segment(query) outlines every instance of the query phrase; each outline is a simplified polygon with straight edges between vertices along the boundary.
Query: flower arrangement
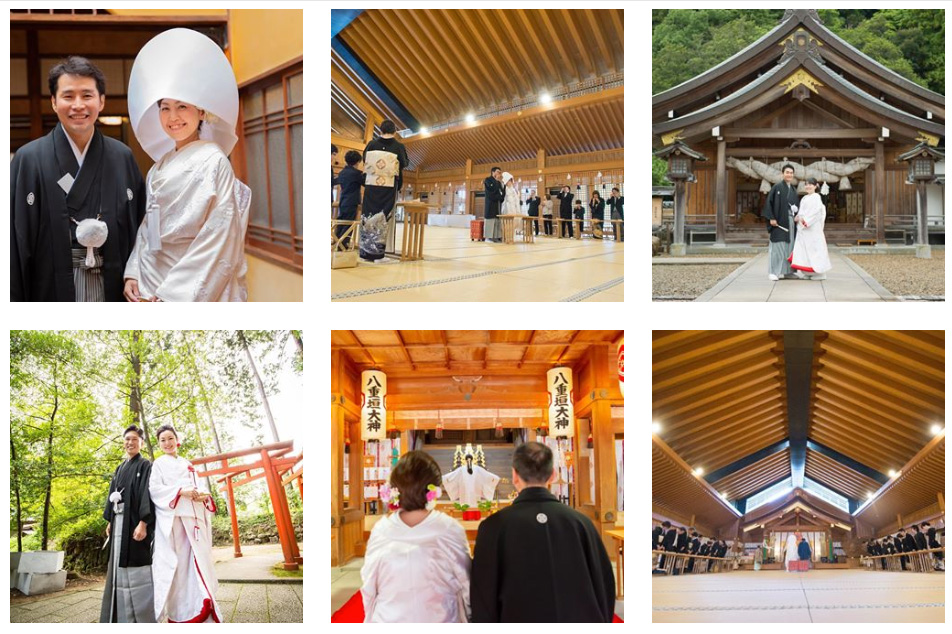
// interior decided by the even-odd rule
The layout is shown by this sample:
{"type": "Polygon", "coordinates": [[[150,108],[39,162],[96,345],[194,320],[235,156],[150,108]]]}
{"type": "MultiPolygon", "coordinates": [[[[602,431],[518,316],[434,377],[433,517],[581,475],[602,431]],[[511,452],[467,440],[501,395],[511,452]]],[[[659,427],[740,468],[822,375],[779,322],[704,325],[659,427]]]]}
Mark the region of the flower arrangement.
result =
{"type": "Polygon", "coordinates": [[[399,509],[399,491],[396,487],[392,487],[388,484],[382,484],[379,489],[379,497],[388,507],[390,511],[399,509]]]}

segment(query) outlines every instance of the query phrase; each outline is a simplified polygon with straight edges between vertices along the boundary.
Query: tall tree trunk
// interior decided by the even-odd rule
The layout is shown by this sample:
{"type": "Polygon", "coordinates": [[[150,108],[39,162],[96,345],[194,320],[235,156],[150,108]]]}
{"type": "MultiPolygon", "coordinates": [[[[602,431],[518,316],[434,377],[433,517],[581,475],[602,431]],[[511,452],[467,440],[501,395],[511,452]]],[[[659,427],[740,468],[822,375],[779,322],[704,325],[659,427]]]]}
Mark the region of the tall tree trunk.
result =
{"type": "Polygon", "coordinates": [[[280,440],[272,413],[270,409],[268,398],[265,392],[263,383],[258,372],[245,337],[242,330],[237,330],[237,335],[244,349],[255,380],[262,403],[272,431],[274,443],[280,440]]]}
{"type": "Polygon", "coordinates": [[[139,354],[139,346],[142,330],[133,330],[129,353],[129,360],[133,370],[130,389],[130,408],[133,414],[133,422],[142,428],[150,458],[153,462],[155,457],[141,396],[141,362],[139,354]]]}
{"type": "Polygon", "coordinates": [[[213,435],[214,443],[217,453],[223,453],[217,429],[205,388],[196,364],[194,358],[188,338],[188,333],[183,333],[185,342],[185,346],[189,356],[189,366],[192,372],[194,379],[198,385],[201,393],[203,402],[208,416],[213,435]]]}
{"type": "Polygon", "coordinates": [[[16,467],[16,451],[12,436],[12,427],[11,429],[11,437],[10,441],[11,455],[11,464],[15,466],[12,471],[12,483],[14,488],[16,499],[16,513],[17,535],[17,552],[22,552],[22,511],[18,473],[16,467]]]}
{"type": "Polygon", "coordinates": [[[299,330],[290,330],[291,334],[294,339],[300,353],[303,358],[303,341],[299,330]]]}
{"type": "MultiPolygon", "coordinates": [[[[42,531],[41,550],[45,551],[48,549],[49,529],[49,513],[51,501],[53,458],[54,427],[56,415],[58,410],[58,391],[54,383],[54,405],[53,410],[50,416],[50,427],[48,437],[47,452],[47,477],[42,524],[42,531]]],[[[54,373],[54,380],[55,382],[55,371],[54,373]]]]}

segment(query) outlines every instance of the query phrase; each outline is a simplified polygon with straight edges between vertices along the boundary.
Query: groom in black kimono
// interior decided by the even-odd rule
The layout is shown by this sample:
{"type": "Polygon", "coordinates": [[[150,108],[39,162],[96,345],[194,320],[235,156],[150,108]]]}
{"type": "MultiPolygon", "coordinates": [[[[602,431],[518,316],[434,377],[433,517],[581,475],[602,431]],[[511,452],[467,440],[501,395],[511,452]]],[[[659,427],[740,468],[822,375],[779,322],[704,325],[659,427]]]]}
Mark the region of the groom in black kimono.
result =
{"type": "Polygon", "coordinates": [[[519,494],[512,504],[482,521],[478,530],[472,567],[471,590],[472,622],[613,622],[615,601],[615,584],[611,563],[600,536],[592,523],[586,516],[561,503],[547,488],[555,477],[552,452],[546,445],[530,441],[515,449],[512,461],[512,482],[519,494]]]}
{"type": "Polygon", "coordinates": [[[498,167],[492,167],[490,176],[484,180],[485,204],[484,210],[485,228],[485,238],[487,241],[502,242],[499,226],[498,216],[501,210],[501,205],[505,197],[505,189],[501,181],[502,170],[498,167]]]}
{"type": "Polygon", "coordinates": [[[795,224],[792,220],[798,209],[797,205],[799,201],[793,181],[796,169],[791,165],[787,164],[782,167],[782,180],[771,188],[761,215],[766,219],[769,236],[768,255],[768,279],[775,282],[785,277],[793,277],[793,271],[790,266],[789,257],[792,253],[795,236],[795,224]]]}
{"type": "Polygon", "coordinates": [[[145,185],[131,150],[119,141],[104,136],[95,128],[96,121],[105,104],[105,81],[103,73],[85,58],[73,56],[54,66],[49,75],[51,102],[60,122],[49,134],[20,148],[11,162],[11,301],[123,301],[123,272],[145,212],[145,185]],[[108,229],[105,243],[95,251],[92,267],[86,264],[86,247],[78,242],[75,231],[78,222],[91,218],[103,221],[108,229]]]}
{"type": "Polygon", "coordinates": [[[109,489],[103,517],[108,523],[106,533],[110,556],[101,610],[100,622],[155,622],[151,568],[155,518],[154,509],[149,492],[149,482],[152,464],[139,453],[143,431],[134,425],[126,429],[122,438],[127,457],[115,470],[109,489]]]}

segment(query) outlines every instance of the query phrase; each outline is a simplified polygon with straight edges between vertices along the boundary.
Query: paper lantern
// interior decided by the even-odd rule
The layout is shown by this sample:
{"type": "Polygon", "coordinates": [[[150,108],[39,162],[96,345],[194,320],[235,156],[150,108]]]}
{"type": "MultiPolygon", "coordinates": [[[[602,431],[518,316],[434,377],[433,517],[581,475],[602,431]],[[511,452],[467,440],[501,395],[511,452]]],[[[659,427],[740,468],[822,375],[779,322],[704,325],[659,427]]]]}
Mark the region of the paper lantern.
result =
{"type": "Polygon", "coordinates": [[[547,381],[549,416],[549,434],[554,438],[566,437],[573,438],[575,430],[574,419],[574,405],[572,375],[572,369],[565,367],[552,368],[547,373],[547,381]]]}
{"type": "Polygon", "coordinates": [[[378,441],[386,438],[386,408],[387,378],[384,372],[374,370],[362,371],[361,378],[361,439],[365,441],[378,441]]]}
{"type": "Polygon", "coordinates": [[[617,359],[619,380],[619,386],[622,396],[624,396],[624,339],[623,337],[618,347],[617,359]]]}

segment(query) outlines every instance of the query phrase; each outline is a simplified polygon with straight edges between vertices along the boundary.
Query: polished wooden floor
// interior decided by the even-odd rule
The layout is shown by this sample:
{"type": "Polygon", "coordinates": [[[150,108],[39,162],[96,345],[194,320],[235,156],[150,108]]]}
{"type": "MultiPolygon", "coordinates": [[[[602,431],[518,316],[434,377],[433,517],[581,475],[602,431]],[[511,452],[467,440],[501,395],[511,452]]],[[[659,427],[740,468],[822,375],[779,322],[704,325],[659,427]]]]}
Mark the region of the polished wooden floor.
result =
{"type": "Polygon", "coordinates": [[[944,573],[879,572],[851,569],[847,570],[814,570],[804,573],[789,573],[782,571],[745,571],[677,577],[656,576],[652,578],[652,622],[900,622],[909,623],[944,622],[945,592],[944,573]]]}
{"type": "MultiPolygon", "coordinates": [[[[333,301],[497,301],[546,301],[624,302],[624,243],[611,240],[577,240],[540,237],[533,243],[502,244],[470,241],[468,229],[426,226],[423,261],[401,262],[386,258],[375,263],[360,261],[357,268],[331,270],[331,297],[333,301]]],[[[397,245],[402,241],[402,228],[398,226],[397,245]]]]}

